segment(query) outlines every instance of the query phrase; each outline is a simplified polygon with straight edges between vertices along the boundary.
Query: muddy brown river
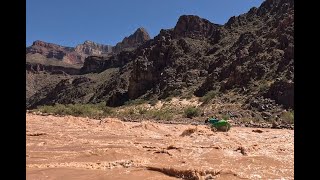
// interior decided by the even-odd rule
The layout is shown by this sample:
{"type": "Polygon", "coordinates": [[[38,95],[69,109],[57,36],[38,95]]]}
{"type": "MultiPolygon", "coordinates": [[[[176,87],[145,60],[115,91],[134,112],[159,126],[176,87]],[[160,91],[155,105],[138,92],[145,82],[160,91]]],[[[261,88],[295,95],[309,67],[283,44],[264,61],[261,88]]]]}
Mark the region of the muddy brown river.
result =
{"type": "Polygon", "coordinates": [[[204,179],[294,179],[294,131],[283,129],[267,129],[232,127],[229,132],[212,132],[206,125],[187,125],[154,123],[146,121],[140,122],[123,122],[114,118],[106,118],[101,121],[85,118],[67,116],[63,117],[33,115],[28,113],[26,121],[26,143],[26,156],[27,180],[66,180],[70,179],[85,180],[143,180],[204,179]]]}

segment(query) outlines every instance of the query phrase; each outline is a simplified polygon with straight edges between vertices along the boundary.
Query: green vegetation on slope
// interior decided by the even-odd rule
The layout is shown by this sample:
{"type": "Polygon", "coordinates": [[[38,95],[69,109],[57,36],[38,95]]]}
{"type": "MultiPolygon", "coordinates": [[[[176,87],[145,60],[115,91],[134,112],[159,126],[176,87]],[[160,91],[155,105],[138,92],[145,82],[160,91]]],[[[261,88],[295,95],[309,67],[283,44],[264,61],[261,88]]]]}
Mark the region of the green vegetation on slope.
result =
{"type": "Polygon", "coordinates": [[[204,96],[199,99],[202,103],[203,101],[203,104],[207,104],[211,99],[215,98],[218,93],[217,91],[211,90],[212,91],[208,91],[204,96]]]}
{"type": "Polygon", "coordinates": [[[194,107],[187,107],[184,111],[184,116],[188,118],[191,118],[196,117],[200,115],[200,110],[198,108],[194,107]]]}
{"type": "Polygon", "coordinates": [[[70,115],[75,116],[90,117],[95,118],[104,117],[113,113],[112,108],[106,106],[105,103],[99,103],[97,104],[70,104],[66,105],[60,104],[56,104],[52,106],[46,106],[48,105],[38,107],[37,110],[43,113],[53,114],[62,115],[70,115]]]}

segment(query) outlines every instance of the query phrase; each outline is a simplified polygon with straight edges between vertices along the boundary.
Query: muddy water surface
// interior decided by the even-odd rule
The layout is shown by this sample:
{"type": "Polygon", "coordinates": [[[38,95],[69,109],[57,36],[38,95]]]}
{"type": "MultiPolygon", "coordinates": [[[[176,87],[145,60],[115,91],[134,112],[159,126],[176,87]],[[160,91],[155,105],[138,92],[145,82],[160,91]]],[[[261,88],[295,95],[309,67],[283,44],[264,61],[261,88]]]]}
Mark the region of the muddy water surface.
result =
{"type": "Polygon", "coordinates": [[[27,180],[38,180],[42,179],[51,180],[71,179],[88,180],[95,179],[112,180],[116,179],[123,180],[127,179],[134,180],[147,179],[151,180],[192,179],[294,179],[294,159],[293,130],[273,129],[259,129],[234,127],[228,132],[213,132],[205,126],[162,124],[154,123],[146,121],[142,122],[125,122],[112,118],[107,118],[101,121],[85,118],[67,116],[65,117],[43,116],[27,114],[26,154],[27,180]]]}

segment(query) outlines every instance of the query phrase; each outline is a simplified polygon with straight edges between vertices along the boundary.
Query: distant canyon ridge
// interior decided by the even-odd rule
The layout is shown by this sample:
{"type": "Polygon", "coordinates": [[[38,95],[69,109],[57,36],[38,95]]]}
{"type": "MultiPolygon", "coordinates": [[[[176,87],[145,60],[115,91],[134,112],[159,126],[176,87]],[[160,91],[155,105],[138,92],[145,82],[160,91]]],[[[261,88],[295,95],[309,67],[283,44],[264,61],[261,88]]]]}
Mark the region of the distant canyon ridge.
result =
{"type": "Polygon", "coordinates": [[[31,59],[32,63],[32,56],[35,60],[38,55],[38,59],[45,58],[52,59],[68,64],[74,65],[78,64],[82,65],[88,56],[109,56],[120,52],[123,50],[129,50],[134,49],[150,39],[150,37],[148,33],[145,29],[141,27],[136,30],[133,34],[125,38],[114,46],[101,44],[86,40],[83,44],[80,44],[75,47],[67,47],[59,45],[38,40],[34,41],[32,45],[26,48],[27,62],[31,59]]]}

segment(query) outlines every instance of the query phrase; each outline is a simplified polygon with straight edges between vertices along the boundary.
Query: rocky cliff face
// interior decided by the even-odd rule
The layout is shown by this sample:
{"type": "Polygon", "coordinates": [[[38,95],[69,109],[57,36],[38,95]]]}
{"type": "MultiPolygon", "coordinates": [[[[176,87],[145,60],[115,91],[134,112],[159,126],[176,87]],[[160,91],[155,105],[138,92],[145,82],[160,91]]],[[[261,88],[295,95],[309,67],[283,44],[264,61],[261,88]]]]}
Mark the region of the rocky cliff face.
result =
{"type": "MultiPolygon", "coordinates": [[[[41,104],[84,102],[97,102],[104,101],[111,106],[119,106],[130,99],[155,97],[160,99],[170,96],[181,96],[190,93],[200,97],[211,91],[226,94],[230,93],[238,96],[237,101],[243,109],[256,110],[259,114],[263,111],[275,112],[277,108],[293,108],[293,87],[294,55],[293,26],[294,4],[293,0],[267,0],[258,8],[252,8],[249,12],[236,17],[231,17],[225,25],[217,25],[197,16],[185,15],[180,17],[174,29],[162,30],[153,40],[136,35],[127,38],[121,43],[128,44],[142,40],[145,42],[132,51],[124,51],[109,57],[88,57],[82,70],[83,74],[93,72],[97,77],[104,73],[108,74],[108,78],[94,88],[89,88],[98,82],[88,81],[81,84],[81,94],[79,90],[80,86],[76,86],[71,83],[66,83],[62,86],[49,88],[37,95],[30,98],[28,107],[41,104]],[[118,70],[111,75],[109,71],[114,68],[118,70]],[[81,97],[86,94],[85,100],[81,97]]],[[[222,101],[227,103],[235,101],[223,96],[222,101]]]]}
{"type": "Polygon", "coordinates": [[[210,46],[215,42],[219,41],[219,37],[221,26],[212,23],[205,19],[191,15],[189,16],[185,15],[180,17],[174,29],[168,30],[161,30],[160,34],[148,43],[138,48],[135,52],[136,56],[133,62],[133,70],[130,78],[130,82],[128,90],[129,98],[134,99],[146,93],[147,91],[158,92],[159,97],[163,98],[169,96],[174,91],[180,93],[181,89],[198,84],[204,80],[205,69],[208,67],[208,60],[202,57],[210,46]]]}
{"type": "Polygon", "coordinates": [[[83,74],[93,72],[95,73],[100,72],[102,71],[105,63],[109,60],[101,56],[90,56],[86,58],[83,67],[81,69],[81,73],[83,74]]]}
{"type": "Polygon", "coordinates": [[[114,68],[121,67],[125,65],[130,61],[133,54],[132,52],[128,51],[122,51],[117,54],[118,55],[108,56],[90,56],[86,58],[84,63],[80,71],[82,75],[83,74],[95,72],[93,73],[99,73],[105,70],[110,68],[114,68]]]}

